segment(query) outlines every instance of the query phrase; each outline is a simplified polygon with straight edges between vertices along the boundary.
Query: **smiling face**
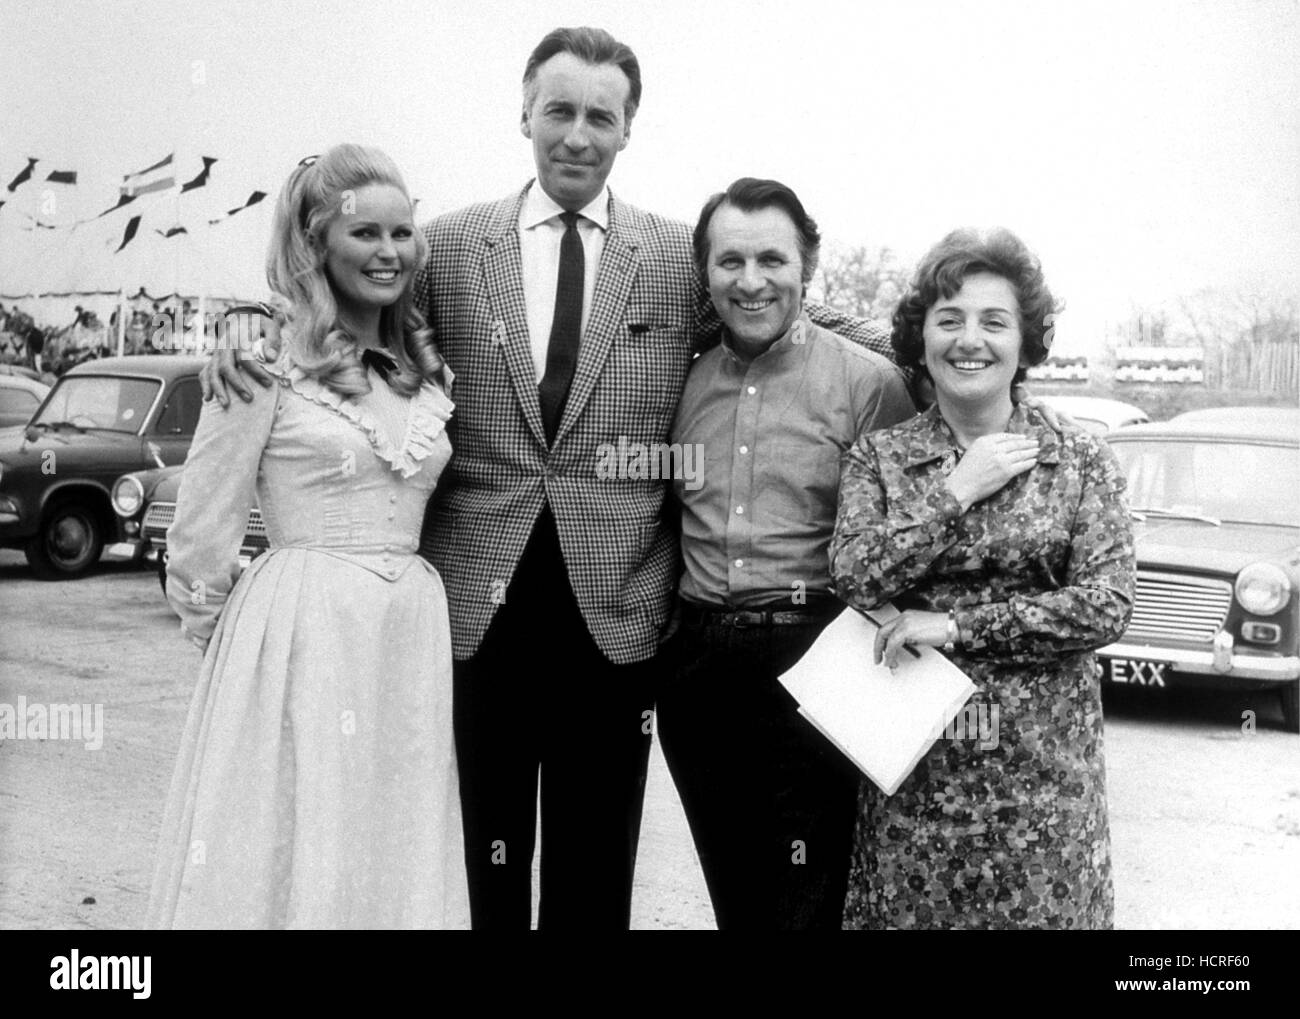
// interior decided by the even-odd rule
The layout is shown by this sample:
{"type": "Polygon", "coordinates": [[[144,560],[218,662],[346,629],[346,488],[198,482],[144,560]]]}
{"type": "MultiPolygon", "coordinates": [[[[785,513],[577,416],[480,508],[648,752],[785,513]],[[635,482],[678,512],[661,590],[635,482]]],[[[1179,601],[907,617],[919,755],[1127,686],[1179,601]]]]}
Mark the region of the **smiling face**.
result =
{"type": "Polygon", "coordinates": [[[358,188],[342,212],[331,221],[325,233],[326,271],[341,313],[346,316],[365,316],[395,302],[409,284],[416,268],[417,246],[410,202],[400,189],[391,185],[374,183],[358,188]]]}
{"type": "Polygon", "coordinates": [[[618,154],[627,144],[631,133],[624,106],[630,91],[629,79],[615,64],[590,64],[568,52],[560,52],[541,65],[529,91],[531,102],[525,107],[521,125],[522,134],[532,140],[539,183],[547,195],[568,211],[577,211],[591,202],[601,191],[618,154]]]}
{"type": "Polygon", "coordinates": [[[802,262],[795,225],[786,212],[775,206],[747,212],[725,202],[716,209],[708,224],[707,276],[712,302],[731,334],[738,350],[755,357],[787,332],[802,310],[802,262]]]}
{"type": "Polygon", "coordinates": [[[923,330],[925,364],[940,399],[973,404],[982,404],[1009,399],[1014,376],[1021,365],[1022,341],[1018,300],[1012,284],[1006,278],[985,272],[977,272],[966,277],[959,291],[950,298],[941,297],[927,310],[923,330]]]}

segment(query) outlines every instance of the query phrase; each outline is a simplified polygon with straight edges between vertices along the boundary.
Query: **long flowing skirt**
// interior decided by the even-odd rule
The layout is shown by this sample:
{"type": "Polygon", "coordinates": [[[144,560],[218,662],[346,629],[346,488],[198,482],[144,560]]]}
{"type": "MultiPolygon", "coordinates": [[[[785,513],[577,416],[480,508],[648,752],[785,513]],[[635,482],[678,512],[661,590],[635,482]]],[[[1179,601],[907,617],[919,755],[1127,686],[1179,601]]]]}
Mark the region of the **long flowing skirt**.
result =
{"type": "Polygon", "coordinates": [[[395,582],[325,551],[282,547],[256,560],[235,586],[204,659],[183,736],[166,809],[148,917],[150,928],[465,928],[469,922],[460,807],[452,725],[452,658],[445,592],[434,569],[418,557],[395,582]]]}

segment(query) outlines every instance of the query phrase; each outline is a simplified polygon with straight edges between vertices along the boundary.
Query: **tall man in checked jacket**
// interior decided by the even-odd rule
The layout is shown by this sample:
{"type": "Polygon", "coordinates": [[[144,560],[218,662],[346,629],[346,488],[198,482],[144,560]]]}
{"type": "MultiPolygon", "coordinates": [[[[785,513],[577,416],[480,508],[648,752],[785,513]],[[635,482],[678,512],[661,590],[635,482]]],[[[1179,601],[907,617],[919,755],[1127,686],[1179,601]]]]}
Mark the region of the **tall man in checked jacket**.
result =
{"type": "Polygon", "coordinates": [[[456,661],[456,728],[473,918],[475,929],[530,926],[530,880],[540,771],[542,826],[540,927],[627,928],[651,727],[656,650],[667,619],[676,564],[675,537],[661,519],[666,487],[661,480],[599,480],[595,471],[597,447],[626,435],[627,442],[664,442],[688,368],[698,299],[686,226],[627,205],[604,184],[618,152],[626,146],[642,88],[633,52],[599,29],[560,29],[548,35],[530,56],[525,70],[522,133],[533,142],[538,178],[510,196],[443,215],[425,227],[430,257],[416,283],[417,302],[435,328],[441,352],[455,373],[452,457],[426,518],[422,550],[438,568],[447,588],[456,661]],[[570,375],[555,355],[563,294],[565,212],[573,213],[582,251],[581,335],[570,375]]]}

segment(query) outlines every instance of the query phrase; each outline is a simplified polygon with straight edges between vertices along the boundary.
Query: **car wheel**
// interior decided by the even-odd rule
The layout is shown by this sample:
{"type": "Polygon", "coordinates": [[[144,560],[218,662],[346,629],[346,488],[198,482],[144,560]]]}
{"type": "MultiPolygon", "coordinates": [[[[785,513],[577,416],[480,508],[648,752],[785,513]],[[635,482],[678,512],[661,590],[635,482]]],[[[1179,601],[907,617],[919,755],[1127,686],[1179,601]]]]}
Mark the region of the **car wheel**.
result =
{"type": "Polygon", "coordinates": [[[44,580],[72,579],[83,575],[98,562],[104,545],[103,531],[98,517],[94,510],[80,502],[71,501],[56,504],[47,510],[38,533],[28,540],[25,550],[26,557],[37,577],[44,580]]]}
{"type": "Polygon", "coordinates": [[[1279,691],[1285,728],[1288,732],[1300,735],[1300,679],[1283,685],[1279,691]]]}
{"type": "Polygon", "coordinates": [[[167,588],[167,552],[164,550],[159,553],[157,563],[158,577],[164,596],[166,596],[167,588]]]}

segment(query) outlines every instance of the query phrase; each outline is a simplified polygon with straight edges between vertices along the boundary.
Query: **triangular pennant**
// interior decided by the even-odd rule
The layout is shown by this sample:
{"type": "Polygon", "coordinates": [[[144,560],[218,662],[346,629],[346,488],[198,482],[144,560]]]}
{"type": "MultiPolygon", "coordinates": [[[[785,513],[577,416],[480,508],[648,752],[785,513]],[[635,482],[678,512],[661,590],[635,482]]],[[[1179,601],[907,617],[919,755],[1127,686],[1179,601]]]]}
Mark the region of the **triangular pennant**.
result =
{"type": "Polygon", "coordinates": [[[169,153],[168,155],[158,162],[142,170],[124,176],[124,181],[128,181],[133,177],[140,177],[171,164],[174,155],[169,153]]]}
{"type": "Polygon", "coordinates": [[[98,219],[134,201],[135,195],[127,195],[123,194],[119,198],[118,202],[113,206],[92,218],[98,219]]]}
{"type": "Polygon", "coordinates": [[[254,191],[243,205],[230,210],[223,216],[209,221],[209,225],[213,225],[247,208],[260,202],[266,197],[266,193],[259,191],[254,191]]]}
{"type": "Polygon", "coordinates": [[[77,182],[77,171],[53,171],[46,178],[46,182],[75,185],[77,182]]]}
{"type": "Polygon", "coordinates": [[[123,238],[121,243],[114,253],[115,254],[124,249],[131,241],[135,236],[142,218],[139,214],[130,219],[126,227],[123,238]]]}
{"type": "Polygon", "coordinates": [[[188,232],[184,226],[176,226],[167,230],[167,231],[155,230],[155,233],[165,238],[169,238],[181,234],[187,234],[188,232]]]}
{"type": "Polygon", "coordinates": [[[215,157],[201,157],[204,164],[203,168],[197,176],[183,185],[181,189],[181,194],[203,186],[207,183],[211,167],[217,160],[215,157]]]}
{"type": "Polygon", "coordinates": [[[7,190],[12,193],[22,184],[31,178],[34,166],[40,161],[36,158],[28,157],[28,165],[21,171],[17,175],[8,185],[7,190]]]}

